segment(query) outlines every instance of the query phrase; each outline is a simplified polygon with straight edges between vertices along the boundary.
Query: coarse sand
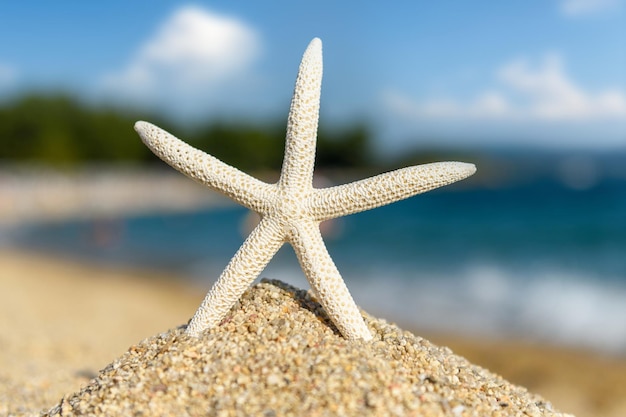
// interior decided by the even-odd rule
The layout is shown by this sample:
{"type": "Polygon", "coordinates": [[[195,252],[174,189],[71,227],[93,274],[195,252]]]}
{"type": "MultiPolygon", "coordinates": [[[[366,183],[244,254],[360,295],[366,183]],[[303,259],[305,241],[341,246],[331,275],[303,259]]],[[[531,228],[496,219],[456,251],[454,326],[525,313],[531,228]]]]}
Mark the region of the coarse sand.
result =
{"type": "MultiPolygon", "coordinates": [[[[38,416],[40,412],[49,410],[63,398],[69,401],[71,394],[93,383],[100,370],[141,340],[178,326],[191,316],[204,296],[208,283],[200,283],[197,288],[174,276],[155,271],[116,267],[4,247],[0,247],[0,417],[38,416]]],[[[518,385],[523,386],[551,401],[555,408],[582,417],[626,417],[626,361],[624,357],[535,342],[466,334],[440,334],[414,328],[411,323],[400,323],[402,327],[442,346],[449,346],[454,352],[518,385]]],[[[343,339],[333,339],[331,332],[315,336],[329,346],[332,340],[346,344],[343,348],[353,355],[359,345],[347,344],[343,339]]],[[[418,386],[427,387],[434,384],[424,373],[418,386]]],[[[373,343],[368,349],[384,356],[385,350],[373,343]]],[[[424,340],[417,338],[416,347],[432,346],[424,340]]],[[[291,322],[294,314],[281,314],[280,318],[291,322]]],[[[432,352],[444,352],[448,349],[432,347],[432,352]]],[[[224,324],[224,331],[233,327],[232,321],[224,324]]],[[[243,329],[237,328],[231,336],[236,338],[243,329]]],[[[411,339],[407,333],[401,333],[405,340],[411,339]]],[[[297,336],[291,343],[304,343],[299,340],[297,336]]],[[[286,302],[283,307],[293,306],[293,302],[286,302]]],[[[154,396],[165,395],[156,389],[154,396]]],[[[297,377],[302,378],[307,374],[303,371],[297,377]]],[[[303,330],[301,335],[309,335],[308,331],[303,330]]],[[[392,355],[396,347],[386,353],[392,355]]],[[[333,380],[327,377],[322,383],[333,380]]]]}
{"type": "Polygon", "coordinates": [[[66,396],[45,415],[113,415],[136,416],[142,415],[211,416],[484,416],[566,416],[555,411],[549,402],[454,354],[448,348],[440,347],[384,321],[365,314],[367,324],[374,334],[374,342],[348,341],[337,332],[319,304],[306,292],[277,281],[263,281],[247,291],[220,326],[204,333],[198,338],[187,337],[183,325],[142,341],[106,367],[78,392],[66,396]]]}

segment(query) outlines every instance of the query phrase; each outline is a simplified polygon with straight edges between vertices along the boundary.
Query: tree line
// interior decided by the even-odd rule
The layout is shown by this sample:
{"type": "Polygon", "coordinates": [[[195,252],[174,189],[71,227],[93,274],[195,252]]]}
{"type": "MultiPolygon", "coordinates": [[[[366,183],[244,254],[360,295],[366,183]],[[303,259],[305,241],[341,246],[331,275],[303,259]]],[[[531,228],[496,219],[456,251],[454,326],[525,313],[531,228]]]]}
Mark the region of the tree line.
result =
{"type": "MultiPolygon", "coordinates": [[[[89,163],[133,162],[147,164],[155,162],[156,158],[142,143],[133,128],[135,120],[148,120],[173,133],[192,145],[244,170],[279,169],[282,162],[284,150],[285,125],[277,123],[259,124],[216,122],[189,129],[158,116],[103,106],[89,106],[68,95],[60,94],[28,94],[0,104],[0,161],[31,162],[60,166],[72,166],[89,163]]],[[[364,125],[354,125],[344,129],[334,130],[320,129],[317,143],[316,166],[324,168],[367,168],[373,161],[369,131],[364,125]]]]}

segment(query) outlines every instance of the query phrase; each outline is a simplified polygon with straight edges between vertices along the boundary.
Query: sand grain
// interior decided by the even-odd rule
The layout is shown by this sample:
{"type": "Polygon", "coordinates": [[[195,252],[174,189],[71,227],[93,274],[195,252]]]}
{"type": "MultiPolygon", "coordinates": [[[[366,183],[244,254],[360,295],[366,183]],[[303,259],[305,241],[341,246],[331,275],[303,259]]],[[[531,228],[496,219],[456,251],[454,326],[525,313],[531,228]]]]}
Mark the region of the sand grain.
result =
{"type": "Polygon", "coordinates": [[[307,293],[277,281],[265,281],[249,290],[220,326],[196,338],[187,337],[182,326],[149,338],[130,348],[126,353],[102,370],[98,376],[78,392],[67,396],[50,411],[49,415],[105,415],[274,416],[317,416],[330,415],[387,416],[561,416],[548,402],[452,353],[448,348],[440,347],[382,320],[366,316],[367,323],[374,335],[374,342],[346,341],[334,328],[319,305],[307,293]]]}

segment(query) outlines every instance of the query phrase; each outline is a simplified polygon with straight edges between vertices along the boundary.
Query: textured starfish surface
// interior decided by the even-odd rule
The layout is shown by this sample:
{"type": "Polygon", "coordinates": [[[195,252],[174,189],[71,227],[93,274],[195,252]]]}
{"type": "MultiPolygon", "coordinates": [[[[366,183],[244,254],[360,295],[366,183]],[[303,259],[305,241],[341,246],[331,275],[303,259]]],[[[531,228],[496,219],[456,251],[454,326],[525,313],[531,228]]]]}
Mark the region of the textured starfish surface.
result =
{"type": "Polygon", "coordinates": [[[473,164],[450,162],[427,164],[401,169],[347,184],[317,190],[312,186],[322,75],[322,42],[316,38],[308,46],[300,65],[287,124],[285,155],[278,183],[269,184],[256,179],[189,145],[154,125],[139,121],[134,127],[146,145],[157,155],[173,167],[193,179],[225,194],[238,203],[260,214],[261,220],[233,257],[202,303],[187,327],[187,332],[193,336],[219,324],[246,289],[259,275],[282,245],[287,242],[292,245],[308,281],[331,319],[343,336],[349,339],[371,339],[371,335],[338,270],[325,247],[318,225],[323,221],[385,205],[468,177],[476,171],[473,164]]]}

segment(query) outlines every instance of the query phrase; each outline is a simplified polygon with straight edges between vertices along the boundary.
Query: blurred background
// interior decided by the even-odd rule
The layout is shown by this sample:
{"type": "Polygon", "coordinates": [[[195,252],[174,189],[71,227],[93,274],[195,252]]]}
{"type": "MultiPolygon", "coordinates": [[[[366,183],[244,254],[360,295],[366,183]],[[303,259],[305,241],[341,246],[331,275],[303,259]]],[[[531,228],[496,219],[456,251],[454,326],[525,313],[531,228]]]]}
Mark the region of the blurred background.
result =
{"type": "MultiPolygon", "coordinates": [[[[183,177],[154,157],[132,129],[136,119],[153,122],[196,147],[267,181],[274,180],[282,162],[285,124],[299,60],[310,39],[320,36],[324,45],[324,76],[316,171],[320,184],[337,184],[412,164],[450,160],[476,163],[479,173],[465,181],[394,205],[341,219],[327,226],[327,246],[359,305],[372,313],[425,332],[504,341],[514,340],[586,351],[623,361],[626,351],[626,19],[624,0],[533,0],[522,2],[402,2],[384,6],[377,2],[335,2],[320,0],[313,4],[282,1],[260,3],[235,1],[161,2],[13,2],[0,4],[0,245],[96,263],[166,271],[201,291],[207,290],[245,238],[250,223],[245,210],[183,177]]],[[[262,275],[308,287],[290,247],[283,248],[262,275]]]]}

